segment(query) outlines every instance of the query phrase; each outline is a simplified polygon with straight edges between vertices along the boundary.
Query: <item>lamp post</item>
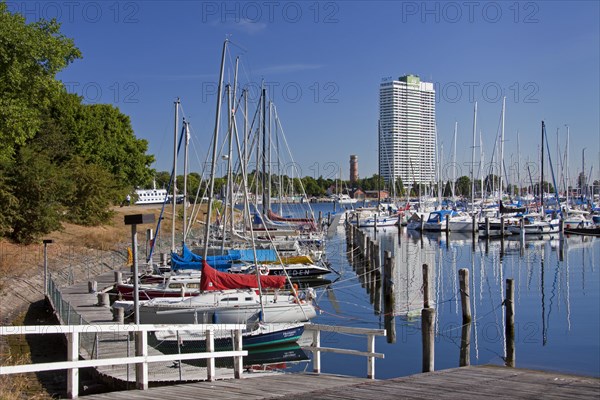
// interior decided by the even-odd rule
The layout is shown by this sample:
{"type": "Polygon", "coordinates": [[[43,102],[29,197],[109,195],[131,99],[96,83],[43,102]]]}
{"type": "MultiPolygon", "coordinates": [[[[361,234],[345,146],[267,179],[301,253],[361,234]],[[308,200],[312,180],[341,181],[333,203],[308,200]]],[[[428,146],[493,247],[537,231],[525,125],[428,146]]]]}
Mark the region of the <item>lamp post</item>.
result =
{"type": "Polygon", "coordinates": [[[134,297],[134,316],[136,325],[140,323],[139,314],[139,291],[138,282],[139,278],[137,256],[137,224],[154,223],[154,214],[135,214],[133,215],[124,215],[124,221],[125,225],[131,225],[132,244],[133,266],[134,297]]]}
{"type": "Polygon", "coordinates": [[[48,272],[47,251],[47,245],[53,243],[53,239],[45,239],[43,240],[44,248],[44,295],[47,296],[48,294],[48,278],[47,280],[48,272]]]}

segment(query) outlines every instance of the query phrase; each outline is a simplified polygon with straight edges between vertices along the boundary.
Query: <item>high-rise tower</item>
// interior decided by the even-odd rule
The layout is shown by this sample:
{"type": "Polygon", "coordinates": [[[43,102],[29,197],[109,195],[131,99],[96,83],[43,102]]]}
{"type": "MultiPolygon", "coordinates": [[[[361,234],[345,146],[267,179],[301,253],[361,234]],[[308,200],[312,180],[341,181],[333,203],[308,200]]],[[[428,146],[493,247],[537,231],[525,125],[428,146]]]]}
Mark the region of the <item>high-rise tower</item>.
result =
{"type": "Polygon", "coordinates": [[[414,183],[428,183],[435,180],[435,162],[436,152],[435,93],[433,83],[422,82],[418,76],[412,75],[407,75],[394,80],[390,78],[384,79],[380,86],[379,148],[379,174],[389,183],[401,178],[405,186],[414,183]]]}

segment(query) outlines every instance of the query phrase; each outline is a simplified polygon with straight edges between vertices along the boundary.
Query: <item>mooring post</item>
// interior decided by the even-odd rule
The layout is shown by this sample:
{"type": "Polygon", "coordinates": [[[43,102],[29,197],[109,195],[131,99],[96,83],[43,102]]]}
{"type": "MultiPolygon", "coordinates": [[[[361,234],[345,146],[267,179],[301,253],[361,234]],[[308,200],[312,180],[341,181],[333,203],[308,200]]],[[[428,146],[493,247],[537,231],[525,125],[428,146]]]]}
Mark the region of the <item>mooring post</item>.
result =
{"type": "Polygon", "coordinates": [[[423,264],[422,266],[423,280],[423,292],[424,304],[424,308],[428,308],[430,307],[429,286],[429,267],[427,264],[423,264]]]}
{"type": "Polygon", "coordinates": [[[113,313],[113,321],[119,324],[124,324],[124,308],[120,307],[113,307],[112,311],[113,313]]]}
{"type": "Polygon", "coordinates": [[[461,339],[460,356],[459,363],[459,367],[470,366],[470,351],[471,329],[471,322],[462,325],[461,339]]]}
{"type": "Polygon", "coordinates": [[[98,306],[103,307],[108,307],[110,304],[109,298],[109,294],[104,292],[101,292],[97,294],[98,304],[98,306]]]}
{"type": "Polygon", "coordinates": [[[516,353],[515,344],[514,312],[514,279],[506,279],[506,296],[504,304],[506,309],[505,318],[505,332],[507,345],[506,346],[506,366],[511,367],[515,367],[515,357],[516,353]]]}
{"type": "Polygon", "coordinates": [[[462,315],[462,323],[465,324],[471,322],[471,309],[469,291],[469,273],[468,269],[463,268],[459,270],[459,281],[461,297],[462,315]]]}
{"type": "Polygon", "coordinates": [[[447,235],[450,231],[450,223],[449,225],[450,215],[448,214],[446,214],[445,219],[446,224],[445,228],[445,232],[447,235]]]}
{"type": "Polygon", "coordinates": [[[123,280],[122,277],[122,272],[120,271],[114,271],[114,276],[115,284],[121,284],[123,280]]]}
{"type": "Polygon", "coordinates": [[[88,281],[88,293],[92,294],[97,292],[97,282],[95,281],[88,281]]]}
{"type": "Polygon", "coordinates": [[[423,344],[422,365],[422,372],[434,372],[434,328],[435,308],[423,308],[421,313],[422,319],[422,340],[423,344]]]}
{"type": "Polygon", "coordinates": [[[464,268],[459,270],[459,281],[461,297],[462,313],[462,323],[461,342],[459,364],[461,367],[470,365],[470,346],[471,324],[472,317],[471,316],[471,311],[469,289],[469,270],[464,268]]]}

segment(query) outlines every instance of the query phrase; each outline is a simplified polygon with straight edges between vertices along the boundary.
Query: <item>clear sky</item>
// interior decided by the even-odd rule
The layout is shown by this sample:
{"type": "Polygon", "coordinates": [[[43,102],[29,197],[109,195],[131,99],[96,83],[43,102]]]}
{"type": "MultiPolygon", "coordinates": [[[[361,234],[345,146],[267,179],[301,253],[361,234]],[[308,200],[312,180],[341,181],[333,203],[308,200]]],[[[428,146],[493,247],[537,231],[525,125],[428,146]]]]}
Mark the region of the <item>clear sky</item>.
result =
{"type": "Polygon", "coordinates": [[[203,160],[214,125],[215,94],[222,44],[228,34],[231,42],[226,79],[232,79],[232,59],[241,56],[240,83],[255,89],[263,78],[268,84],[296,162],[300,164],[303,175],[332,177],[331,162],[341,166],[343,177],[347,179],[350,153],[358,155],[360,177],[367,177],[377,172],[377,130],[379,85],[382,78],[412,73],[435,83],[438,134],[445,162],[450,161],[454,123],[458,122],[457,162],[463,165],[458,173],[467,175],[471,152],[474,100],[478,101],[478,130],[482,132],[485,157],[489,161],[499,127],[502,97],[506,95],[505,164],[517,161],[517,135],[519,131],[521,162],[536,160],[540,144],[541,121],[545,119],[553,158],[556,163],[557,128],[561,153],[566,146],[566,126],[570,127],[570,161],[572,177],[581,169],[582,150],[586,147],[586,175],[593,164],[593,178],[600,176],[600,9],[598,1],[467,2],[267,1],[234,2],[208,1],[37,1],[7,1],[8,9],[25,14],[29,21],[42,17],[57,17],[65,34],[74,39],[84,56],[59,75],[71,91],[82,95],[87,102],[113,103],[130,116],[137,136],[148,140],[157,170],[168,170],[172,160],[173,100],[179,96],[193,131],[194,152],[203,160]]]}

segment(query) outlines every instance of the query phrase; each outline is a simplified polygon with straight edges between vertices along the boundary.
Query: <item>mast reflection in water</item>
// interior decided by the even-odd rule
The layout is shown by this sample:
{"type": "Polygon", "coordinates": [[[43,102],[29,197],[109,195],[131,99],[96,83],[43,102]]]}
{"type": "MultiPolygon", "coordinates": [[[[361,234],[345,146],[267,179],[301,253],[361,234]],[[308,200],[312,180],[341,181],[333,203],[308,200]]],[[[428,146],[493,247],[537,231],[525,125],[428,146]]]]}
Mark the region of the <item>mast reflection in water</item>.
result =
{"type": "MultiPolygon", "coordinates": [[[[421,372],[421,348],[420,313],[423,306],[423,264],[429,265],[429,288],[432,305],[436,310],[435,366],[437,370],[459,366],[461,339],[468,331],[463,333],[458,274],[460,268],[468,268],[470,276],[470,296],[473,321],[471,325],[470,352],[463,353],[471,364],[504,364],[506,351],[504,296],[506,279],[514,278],[515,304],[515,343],[517,367],[557,371],[600,377],[600,274],[597,264],[600,259],[600,239],[580,236],[567,237],[561,242],[558,235],[533,238],[523,242],[509,238],[505,242],[477,240],[473,243],[470,234],[421,234],[396,228],[379,229],[377,233],[383,260],[385,251],[389,251],[394,258],[393,276],[389,277],[381,270],[381,282],[376,285],[369,281],[366,268],[358,261],[356,251],[347,246],[344,228],[340,226],[335,237],[327,245],[328,260],[341,275],[318,300],[323,313],[312,322],[325,324],[387,329],[389,338],[377,338],[376,351],[385,353],[385,359],[377,361],[377,378],[382,379],[413,374],[421,372]],[[381,293],[372,293],[375,286],[381,293]]],[[[329,354],[323,360],[322,371],[360,376],[365,374],[365,362],[349,356],[329,354]]],[[[321,338],[321,345],[365,350],[364,338],[339,335],[321,338]]],[[[374,236],[372,228],[367,234],[374,236]]]]}

